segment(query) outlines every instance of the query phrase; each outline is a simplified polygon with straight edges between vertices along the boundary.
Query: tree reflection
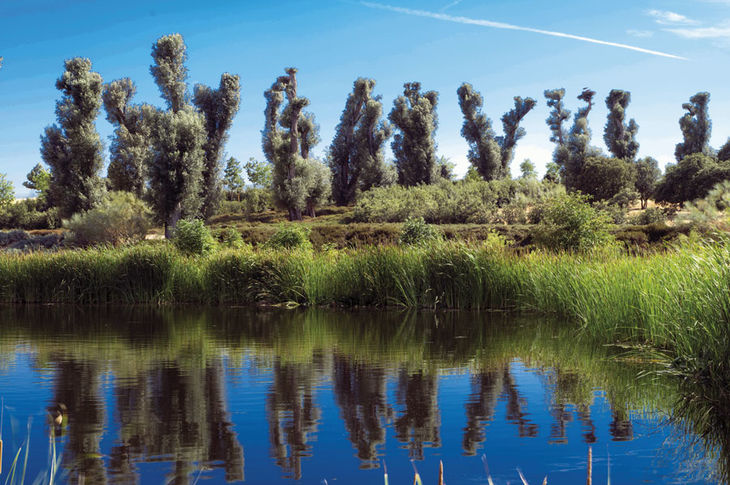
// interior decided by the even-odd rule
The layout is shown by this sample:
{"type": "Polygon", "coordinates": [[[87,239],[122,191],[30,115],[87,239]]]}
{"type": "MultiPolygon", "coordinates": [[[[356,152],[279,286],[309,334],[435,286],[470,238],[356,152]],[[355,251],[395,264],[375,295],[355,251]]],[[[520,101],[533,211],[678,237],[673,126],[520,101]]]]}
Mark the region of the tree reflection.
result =
{"type": "Polygon", "coordinates": [[[406,444],[410,457],[419,460],[423,459],[424,447],[440,447],[441,443],[440,432],[440,413],[437,400],[438,394],[438,376],[431,371],[423,370],[411,372],[404,368],[400,368],[398,375],[398,382],[396,396],[396,402],[401,408],[400,416],[395,420],[394,426],[397,439],[406,444]]]}

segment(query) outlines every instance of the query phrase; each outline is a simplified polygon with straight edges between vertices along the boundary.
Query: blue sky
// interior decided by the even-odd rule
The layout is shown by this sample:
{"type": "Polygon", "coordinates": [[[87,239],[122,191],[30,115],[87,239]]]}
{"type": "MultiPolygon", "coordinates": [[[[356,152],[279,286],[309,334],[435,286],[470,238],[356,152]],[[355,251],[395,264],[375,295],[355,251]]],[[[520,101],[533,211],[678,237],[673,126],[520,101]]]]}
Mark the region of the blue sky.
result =
{"type": "MultiPolygon", "coordinates": [[[[53,86],[63,70],[63,60],[75,56],[89,57],[106,82],[128,76],[138,84],[137,101],[163,105],[149,72],[151,46],[157,37],[179,31],[188,45],[189,82],[217,86],[220,73],[231,72],[242,76],[242,103],[230,133],[227,152],[238,158],[261,157],[260,132],[263,125],[264,92],[287,65],[299,67],[299,93],[311,100],[310,108],[320,125],[322,141],[313,152],[321,157],[330,141],[354,79],[361,76],[377,79],[376,91],[383,95],[386,114],[406,81],[420,81],[424,88],[440,92],[438,150],[457,164],[457,173],[465,173],[467,147],[460,134],[462,120],[455,91],[463,81],[471,82],[485,97],[485,109],[500,134],[502,114],[511,107],[513,95],[532,96],[540,103],[523,121],[528,134],[519,144],[512,169],[515,174],[522,159],[531,158],[541,171],[553,152],[545,119],[549,113],[542,94],[548,88],[565,87],[568,107],[573,111],[580,105],[576,98],[584,86],[598,91],[598,103],[590,118],[594,145],[604,148],[602,134],[606,113],[604,99],[612,87],[630,90],[633,98],[627,114],[639,123],[640,156],[652,155],[664,163],[673,161],[674,145],[682,139],[677,120],[682,114],[681,104],[697,91],[711,91],[710,113],[713,120],[712,146],[719,147],[730,135],[730,0],[676,0],[655,1],[617,0],[610,2],[511,0],[381,0],[377,3],[351,0],[287,0],[275,2],[173,1],[114,1],[0,0],[0,55],[5,58],[0,74],[0,173],[8,173],[20,197],[28,194],[21,184],[26,174],[39,160],[39,137],[44,127],[55,122],[54,107],[60,93],[53,86]],[[596,40],[624,46],[600,44],[596,40]]],[[[112,129],[101,113],[97,125],[107,147],[112,129]]]]}

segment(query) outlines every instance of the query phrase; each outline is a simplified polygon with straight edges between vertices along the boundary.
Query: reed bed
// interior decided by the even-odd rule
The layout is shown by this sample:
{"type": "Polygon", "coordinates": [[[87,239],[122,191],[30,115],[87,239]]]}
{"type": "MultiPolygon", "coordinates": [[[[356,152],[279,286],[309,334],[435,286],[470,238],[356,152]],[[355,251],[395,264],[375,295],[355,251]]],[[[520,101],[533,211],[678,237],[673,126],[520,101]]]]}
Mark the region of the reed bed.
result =
{"type": "Polygon", "coordinates": [[[224,251],[205,256],[184,256],[168,245],[107,248],[0,256],[0,303],[146,304],[172,304],[183,303],[225,305],[271,304],[474,309],[527,311],[555,315],[580,324],[589,333],[606,342],[623,341],[650,345],[679,356],[721,363],[730,362],[730,244],[724,242],[708,244],[693,242],[667,252],[635,257],[612,251],[581,255],[538,252],[521,255],[506,249],[446,242],[425,247],[387,247],[325,252],[257,250],[224,251]]]}

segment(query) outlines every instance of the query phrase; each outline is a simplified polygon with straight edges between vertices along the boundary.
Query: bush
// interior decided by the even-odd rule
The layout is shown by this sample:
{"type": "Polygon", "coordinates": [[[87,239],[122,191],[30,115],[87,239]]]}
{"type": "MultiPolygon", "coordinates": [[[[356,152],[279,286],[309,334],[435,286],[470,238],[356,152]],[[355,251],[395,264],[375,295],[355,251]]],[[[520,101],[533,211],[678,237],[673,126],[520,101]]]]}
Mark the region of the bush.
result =
{"type": "Polygon", "coordinates": [[[247,245],[243,240],[240,232],[234,228],[225,228],[217,231],[215,235],[218,242],[222,247],[233,249],[241,249],[247,246],[247,245]]]}
{"type": "Polygon", "coordinates": [[[293,249],[297,248],[306,249],[312,249],[312,245],[309,237],[310,233],[310,229],[304,226],[291,224],[282,224],[266,243],[266,246],[275,249],[293,249]]]}
{"type": "Polygon", "coordinates": [[[653,208],[648,208],[636,215],[630,218],[629,223],[633,225],[646,225],[665,222],[667,220],[667,216],[664,211],[660,208],[656,207],[651,207],[653,208]]]}
{"type": "Polygon", "coordinates": [[[210,252],[215,248],[215,242],[209,230],[201,220],[197,219],[180,220],[175,229],[173,237],[173,243],[182,253],[201,255],[210,252]]]}
{"type": "Polygon", "coordinates": [[[442,235],[438,229],[426,223],[423,218],[411,218],[407,219],[403,226],[399,240],[401,244],[410,245],[421,245],[440,240],[442,235]]]}
{"type": "Polygon", "coordinates": [[[71,231],[71,241],[75,244],[84,246],[98,244],[111,244],[116,245],[137,242],[143,240],[150,227],[150,211],[146,205],[134,195],[128,192],[109,192],[99,206],[86,212],[75,214],[69,221],[64,221],[64,226],[71,231]]]}
{"type": "Polygon", "coordinates": [[[596,210],[587,202],[589,197],[576,193],[561,196],[547,202],[543,208],[541,221],[535,231],[535,239],[538,244],[546,248],[558,250],[573,251],[585,251],[612,243],[613,237],[608,231],[609,219],[605,213],[596,210]]]}
{"type": "Polygon", "coordinates": [[[5,208],[0,210],[0,228],[12,229],[17,228],[26,230],[47,229],[53,229],[60,226],[60,222],[58,216],[58,212],[56,208],[47,209],[44,201],[37,199],[24,199],[11,204],[5,208]]]}

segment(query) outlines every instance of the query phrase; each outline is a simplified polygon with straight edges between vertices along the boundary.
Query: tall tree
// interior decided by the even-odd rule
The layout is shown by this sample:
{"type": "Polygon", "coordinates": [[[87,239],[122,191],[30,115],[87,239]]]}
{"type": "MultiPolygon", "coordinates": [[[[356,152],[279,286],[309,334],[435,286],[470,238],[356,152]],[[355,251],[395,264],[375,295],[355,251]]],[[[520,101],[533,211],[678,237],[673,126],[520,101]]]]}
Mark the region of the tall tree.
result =
{"type": "Polygon", "coordinates": [[[578,110],[574,117],[574,123],[568,135],[567,142],[564,150],[559,150],[556,154],[560,157],[554,161],[560,165],[562,170],[563,180],[566,186],[569,190],[573,190],[577,188],[579,183],[578,180],[582,172],[587,158],[592,155],[598,155],[597,151],[591,148],[590,144],[591,136],[591,132],[588,126],[588,116],[593,106],[593,98],[597,92],[584,88],[578,98],[587,104],[578,110]]]}
{"type": "Polygon", "coordinates": [[[150,69],[169,108],[167,111],[158,111],[153,114],[151,125],[152,152],[149,171],[152,206],[159,220],[165,224],[165,234],[169,239],[181,216],[196,216],[199,212],[201,201],[199,196],[201,191],[204,154],[203,146],[206,141],[205,118],[187,102],[187,87],[186,82],[187,70],[183,64],[186,59],[185,46],[182,37],[178,33],[158,38],[152,49],[153,64],[150,69]]]}
{"type": "Polygon", "coordinates": [[[108,121],[115,126],[114,136],[110,148],[110,163],[108,169],[108,178],[113,190],[129,191],[141,198],[144,194],[147,168],[150,160],[151,130],[149,122],[154,112],[154,108],[148,105],[132,105],[131,100],[136,92],[136,86],[129,78],[123,78],[104,85],[103,102],[108,121]]]}
{"type": "Polygon", "coordinates": [[[438,124],[436,109],[439,94],[435,91],[421,92],[421,85],[418,81],[404,84],[404,94],[396,99],[388,118],[398,130],[391,145],[395,158],[395,162],[398,174],[398,183],[408,186],[432,183],[436,161],[436,145],[434,137],[438,124]]]}
{"type": "Polygon", "coordinates": [[[709,144],[712,124],[709,115],[708,107],[710,98],[709,92],[699,92],[690,98],[689,102],[682,105],[683,109],[687,111],[679,120],[680,127],[683,135],[683,142],[676,145],[675,154],[677,161],[681,161],[685,156],[696,153],[701,153],[709,155],[711,151],[709,144]]]}
{"type": "Polygon", "coordinates": [[[631,162],[635,160],[639,148],[639,144],[636,140],[636,135],[638,131],[638,125],[633,118],[627,124],[625,121],[625,110],[630,102],[631,96],[629,92],[624,90],[612,89],[606,99],[606,105],[609,111],[604,133],[604,140],[609,151],[616,158],[631,162]]]}
{"type": "Polygon", "coordinates": [[[357,191],[367,190],[373,186],[383,185],[387,174],[385,167],[383,152],[383,145],[391,133],[391,126],[381,119],[383,110],[380,96],[372,97],[372,91],[376,83],[373,79],[358,78],[354,83],[353,92],[349,95],[332,143],[329,150],[329,163],[333,174],[332,185],[332,194],[336,205],[346,205],[353,202],[357,191]]]}
{"type": "Polygon", "coordinates": [[[205,125],[207,133],[207,139],[204,146],[205,156],[205,163],[203,171],[202,192],[203,201],[202,206],[202,213],[205,218],[212,217],[219,205],[221,197],[221,165],[224,147],[232,121],[239,108],[240,98],[240,80],[238,75],[224,73],[221,77],[218,89],[213,89],[207,86],[199,84],[195,86],[193,102],[205,116],[205,125]]]}
{"type": "Polygon", "coordinates": [[[273,168],[273,177],[272,186],[277,203],[288,211],[290,220],[301,220],[303,211],[308,208],[313,215],[312,203],[320,199],[314,194],[320,187],[316,176],[320,173],[310,164],[319,162],[309,159],[310,150],[319,141],[318,130],[313,115],[302,112],[309,103],[309,99],[298,96],[296,75],[297,69],[288,67],[286,76],[280,76],[264,94],[267,101],[265,113],[265,126],[262,132],[262,145],[265,156],[273,168]],[[287,105],[282,107],[286,96],[287,105]]]}
{"type": "Polygon", "coordinates": [[[103,166],[101,139],[94,124],[102,103],[102,77],[91,69],[92,65],[90,59],[74,58],[65,62],[65,71],[56,83],[56,88],[62,92],[63,96],[56,104],[56,112],[58,123],[46,128],[41,140],[41,155],[44,161],[51,169],[51,181],[49,191],[52,203],[57,206],[61,217],[68,217],[75,213],[91,209],[101,200],[104,192],[104,183],[99,174],[103,166]]]}
{"type": "Polygon", "coordinates": [[[470,148],[468,156],[471,163],[485,180],[492,180],[504,178],[509,176],[509,167],[514,155],[514,149],[518,140],[525,135],[525,131],[519,124],[526,114],[536,106],[536,101],[531,98],[524,99],[518,96],[514,98],[515,107],[501,117],[505,136],[496,136],[491,126],[491,120],[482,112],[483,100],[481,94],[468,83],[464,83],[457,91],[460,107],[464,117],[464,122],[461,133],[468,143],[470,148]]]}

